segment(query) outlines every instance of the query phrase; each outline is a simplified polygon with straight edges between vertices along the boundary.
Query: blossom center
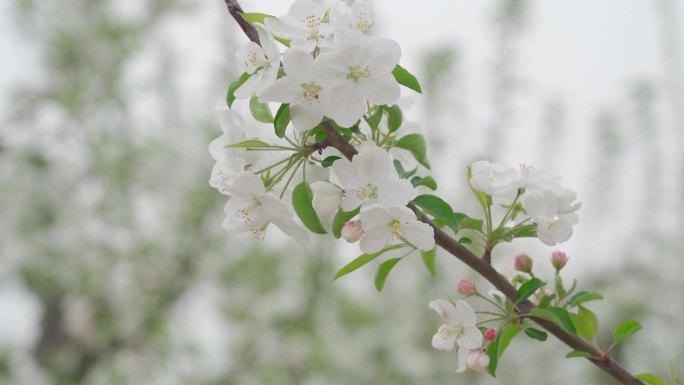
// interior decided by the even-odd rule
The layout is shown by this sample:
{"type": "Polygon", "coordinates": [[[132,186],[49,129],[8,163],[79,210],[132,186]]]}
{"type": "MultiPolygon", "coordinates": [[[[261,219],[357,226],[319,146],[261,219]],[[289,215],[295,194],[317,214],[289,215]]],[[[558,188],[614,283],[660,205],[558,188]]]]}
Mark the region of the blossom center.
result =
{"type": "Polygon", "coordinates": [[[313,15],[308,15],[303,21],[307,28],[308,32],[307,40],[318,40],[320,36],[318,32],[318,27],[322,24],[323,19],[317,16],[313,15]]]}
{"type": "Polygon", "coordinates": [[[319,96],[318,94],[321,89],[321,87],[316,84],[312,82],[308,83],[300,84],[304,92],[303,93],[304,100],[310,104],[317,103],[319,96]]]}
{"type": "Polygon", "coordinates": [[[350,66],[349,68],[349,72],[347,76],[347,78],[352,80],[356,82],[359,82],[366,78],[370,77],[370,70],[368,66],[363,67],[359,65],[354,65],[356,66],[350,66]]]}
{"type": "Polygon", "coordinates": [[[375,185],[367,184],[359,189],[357,192],[357,196],[359,200],[364,201],[371,199],[377,199],[378,193],[378,189],[375,185]]]}
{"type": "Polygon", "coordinates": [[[438,332],[440,336],[444,339],[448,339],[453,337],[457,337],[463,334],[463,327],[459,325],[455,326],[451,326],[446,324],[439,328],[438,332]]]}
{"type": "Polygon", "coordinates": [[[366,12],[362,12],[356,17],[356,22],[353,26],[353,28],[358,30],[362,32],[366,32],[368,30],[374,25],[373,21],[368,20],[366,12]]]}
{"type": "Polygon", "coordinates": [[[245,66],[245,67],[249,67],[253,66],[262,67],[266,68],[270,66],[270,62],[262,55],[258,54],[257,52],[252,50],[247,55],[245,66]]]}
{"type": "Polygon", "coordinates": [[[401,236],[401,224],[397,219],[393,219],[390,223],[389,226],[390,230],[396,237],[400,238],[401,236]]]}
{"type": "Polygon", "coordinates": [[[258,200],[254,199],[251,203],[245,206],[238,209],[236,213],[237,218],[248,224],[253,222],[252,215],[257,208],[261,206],[261,204],[258,200]]]}

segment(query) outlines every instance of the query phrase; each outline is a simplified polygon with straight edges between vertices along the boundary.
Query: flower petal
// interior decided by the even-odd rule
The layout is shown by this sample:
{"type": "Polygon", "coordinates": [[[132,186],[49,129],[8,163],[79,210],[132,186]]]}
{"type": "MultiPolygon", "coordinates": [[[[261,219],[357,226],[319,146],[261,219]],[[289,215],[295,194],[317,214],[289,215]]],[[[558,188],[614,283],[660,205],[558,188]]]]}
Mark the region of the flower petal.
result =
{"type": "Polygon", "coordinates": [[[389,153],[380,147],[372,146],[362,150],[354,157],[352,161],[357,167],[361,183],[370,183],[376,185],[380,182],[387,179],[394,171],[391,159],[389,153]]]}
{"type": "MultiPolygon", "coordinates": [[[[383,247],[387,245],[391,237],[391,234],[388,228],[380,226],[367,229],[364,225],[364,230],[365,232],[360,242],[360,248],[362,252],[367,254],[372,253],[380,251],[383,247]]],[[[362,224],[363,227],[363,221],[362,224]]]]}
{"type": "Polygon", "coordinates": [[[377,184],[378,188],[378,203],[389,206],[405,206],[409,201],[415,197],[415,190],[411,182],[405,179],[387,179],[377,184]]]}
{"type": "Polygon", "coordinates": [[[464,326],[463,330],[463,334],[457,337],[457,343],[461,349],[476,349],[482,347],[483,337],[482,332],[478,328],[474,326],[464,326]]]}
{"type": "Polygon", "coordinates": [[[289,76],[285,76],[277,80],[261,92],[259,96],[259,101],[262,103],[270,102],[291,103],[298,96],[302,93],[302,89],[299,83],[295,78],[289,76]]]}
{"type": "Polygon", "coordinates": [[[286,51],[283,56],[283,66],[285,73],[288,77],[292,77],[298,81],[298,83],[307,83],[313,81],[313,68],[314,60],[310,53],[305,50],[297,48],[291,48],[286,51]]]}
{"type": "Polygon", "coordinates": [[[433,347],[439,350],[450,351],[454,348],[456,341],[456,336],[450,333],[442,332],[447,328],[451,327],[447,324],[442,324],[437,333],[433,335],[432,342],[433,347]]]}
{"type": "Polygon", "coordinates": [[[442,318],[446,322],[450,325],[455,325],[454,320],[458,320],[456,309],[452,303],[441,299],[431,301],[428,305],[430,309],[435,310],[442,318]]]}
{"type": "Polygon", "coordinates": [[[321,121],[324,115],[323,116],[322,108],[319,103],[310,104],[305,102],[306,103],[294,103],[290,105],[290,109],[291,117],[294,128],[300,131],[305,131],[316,127],[321,121]]]}
{"type": "Polygon", "coordinates": [[[402,234],[412,245],[421,250],[426,251],[433,249],[435,245],[434,232],[433,228],[425,223],[416,221],[408,224],[402,225],[402,234]]]}
{"type": "Polygon", "coordinates": [[[386,75],[376,78],[370,78],[360,82],[361,92],[368,101],[377,105],[390,105],[394,103],[399,99],[400,93],[400,88],[398,83],[391,73],[386,75]]]}
{"type": "Polygon", "coordinates": [[[380,38],[375,38],[368,42],[363,48],[361,56],[363,65],[367,65],[370,69],[372,78],[390,74],[398,63],[401,56],[401,50],[399,45],[395,40],[380,38]]]}

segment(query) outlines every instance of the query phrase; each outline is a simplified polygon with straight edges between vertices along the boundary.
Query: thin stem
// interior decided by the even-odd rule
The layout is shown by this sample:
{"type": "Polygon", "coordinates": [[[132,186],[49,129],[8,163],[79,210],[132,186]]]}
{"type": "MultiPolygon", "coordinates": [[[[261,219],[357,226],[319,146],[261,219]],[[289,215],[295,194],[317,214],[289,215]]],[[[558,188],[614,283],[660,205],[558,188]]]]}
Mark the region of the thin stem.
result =
{"type": "Polygon", "coordinates": [[[299,168],[305,161],[306,160],[302,159],[298,161],[298,162],[294,167],[294,168],[291,174],[283,188],[279,197],[281,199],[282,199],[289,185],[293,179],[299,168]]]}

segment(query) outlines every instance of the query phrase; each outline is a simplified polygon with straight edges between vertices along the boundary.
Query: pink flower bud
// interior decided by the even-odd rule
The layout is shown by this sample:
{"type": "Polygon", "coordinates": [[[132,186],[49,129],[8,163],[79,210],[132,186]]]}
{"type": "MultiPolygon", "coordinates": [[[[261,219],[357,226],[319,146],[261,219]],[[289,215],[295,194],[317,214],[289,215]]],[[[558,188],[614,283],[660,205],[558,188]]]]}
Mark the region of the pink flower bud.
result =
{"type": "Polygon", "coordinates": [[[515,257],[514,265],[515,269],[521,272],[529,273],[532,269],[533,263],[532,259],[526,254],[522,253],[524,254],[520,254],[515,257]]]}
{"type": "Polygon", "coordinates": [[[569,258],[568,259],[567,254],[562,251],[557,250],[552,253],[551,260],[551,262],[554,268],[558,271],[559,271],[566,265],[569,258]]]}
{"type": "Polygon", "coordinates": [[[484,339],[488,341],[493,341],[496,337],[496,330],[491,328],[484,333],[484,339]]]}
{"type": "Polygon", "coordinates": [[[481,372],[485,370],[489,364],[489,358],[487,354],[479,350],[472,350],[465,354],[465,363],[466,367],[476,372],[481,372]]]}
{"type": "Polygon", "coordinates": [[[361,222],[359,221],[348,221],[343,227],[341,231],[341,235],[347,242],[352,243],[357,242],[361,238],[364,233],[361,222]]]}
{"type": "Polygon", "coordinates": [[[471,282],[467,280],[461,280],[458,284],[458,292],[462,295],[466,297],[471,296],[477,293],[477,290],[475,285],[471,282]]]}

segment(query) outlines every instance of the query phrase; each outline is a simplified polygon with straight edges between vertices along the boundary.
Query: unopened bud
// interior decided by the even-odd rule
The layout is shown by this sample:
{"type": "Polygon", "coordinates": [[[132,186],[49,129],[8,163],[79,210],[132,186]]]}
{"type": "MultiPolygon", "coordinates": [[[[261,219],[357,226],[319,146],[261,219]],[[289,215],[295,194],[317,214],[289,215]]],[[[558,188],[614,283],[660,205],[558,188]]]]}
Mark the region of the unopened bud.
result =
{"type": "Polygon", "coordinates": [[[551,262],[554,268],[558,271],[559,271],[567,264],[568,258],[565,252],[557,250],[552,253],[551,260],[551,262]]]}
{"type": "Polygon", "coordinates": [[[471,296],[477,293],[477,290],[475,285],[471,282],[467,280],[461,280],[458,284],[458,292],[462,295],[466,297],[471,296]]]}
{"type": "Polygon", "coordinates": [[[341,231],[341,235],[347,242],[352,243],[357,242],[361,238],[364,233],[361,222],[359,221],[348,221],[343,227],[341,231]]]}
{"type": "Polygon", "coordinates": [[[521,272],[530,273],[532,269],[533,263],[532,259],[526,254],[522,253],[524,254],[520,254],[515,257],[514,265],[515,269],[521,272]]]}
{"type": "Polygon", "coordinates": [[[465,363],[466,367],[476,372],[482,372],[488,367],[489,363],[489,358],[487,354],[479,350],[472,350],[465,354],[465,363]]]}
{"type": "Polygon", "coordinates": [[[496,337],[496,330],[491,328],[484,333],[484,339],[488,341],[493,341],[496,337]]]}

